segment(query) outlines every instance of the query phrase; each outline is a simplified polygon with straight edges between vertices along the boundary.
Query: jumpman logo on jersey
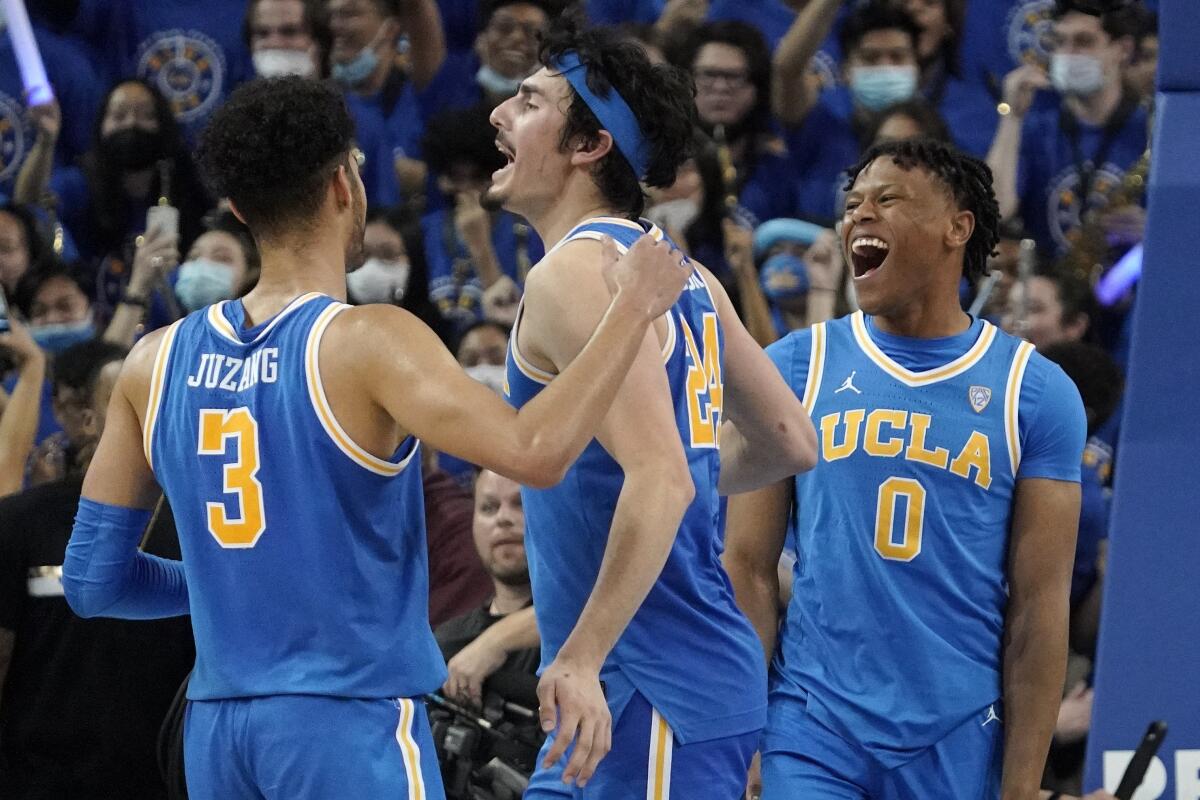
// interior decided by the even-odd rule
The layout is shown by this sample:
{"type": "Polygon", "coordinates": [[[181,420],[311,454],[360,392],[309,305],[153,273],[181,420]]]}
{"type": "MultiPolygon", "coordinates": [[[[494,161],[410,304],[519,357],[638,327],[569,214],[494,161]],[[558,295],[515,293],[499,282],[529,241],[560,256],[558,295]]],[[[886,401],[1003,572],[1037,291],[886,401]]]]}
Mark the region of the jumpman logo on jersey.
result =
{"type": "Polygon", "coordinates": [[[1002,723],[1001,718],[997,715],[994,706],[989,706],[986,719],[982,723],[981,727],[985,727],[993,721],[1002,723]]]}
{"type": "Polygon", "coordinates": [[[853,380],[856,374],[856,370],[851,372],[849,376],[845,380],[838,389],[835,390],[835,394],[839,393],[846,390],[850,390],[857,394],[861,394],[862,393],[857,387],[853,385],[853,380]]]}

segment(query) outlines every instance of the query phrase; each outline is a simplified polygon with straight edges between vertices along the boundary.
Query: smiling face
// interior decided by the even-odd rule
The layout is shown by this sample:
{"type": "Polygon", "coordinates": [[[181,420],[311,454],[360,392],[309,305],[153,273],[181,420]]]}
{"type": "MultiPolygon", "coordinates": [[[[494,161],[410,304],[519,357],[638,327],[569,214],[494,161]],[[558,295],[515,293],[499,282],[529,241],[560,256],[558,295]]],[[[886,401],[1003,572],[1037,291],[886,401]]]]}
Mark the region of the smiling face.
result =
{"type": "Polygon", "coordinates": [[[572,153],[561,148],[561,137],[572,94],[567,80],[543,67],[523,81],[518,93],[495,108],[490,117],[491,124],[497,128],[496,144],[508,163],[491,175],[492,182],[484,201],[529,218],[561,196],[563,186],[572,169],[572,153]]]}
{"type": "Polygon", "coordinates": [[[530,74],[537,66],[538,33],[546,26],[547,14],[539,7],[529,3],[514,2],[497,9],[476,39],[476,50],[481,62],[507,78],[520,79],[530,74]]]}
{"type": "Polygon", "coordinates": [[[903,315],[919,304],[946,293],[957,297],[957,285],[962,272],[964,247],[972,232],[975,220],[970,212],[959,210],[945,186],[923,168],[902,169],[887,155],[875,159],[860,173],[847,197],[841,232],[843,246],[851,266],[859,306],[868,314],[887,317],[903,315]]]}

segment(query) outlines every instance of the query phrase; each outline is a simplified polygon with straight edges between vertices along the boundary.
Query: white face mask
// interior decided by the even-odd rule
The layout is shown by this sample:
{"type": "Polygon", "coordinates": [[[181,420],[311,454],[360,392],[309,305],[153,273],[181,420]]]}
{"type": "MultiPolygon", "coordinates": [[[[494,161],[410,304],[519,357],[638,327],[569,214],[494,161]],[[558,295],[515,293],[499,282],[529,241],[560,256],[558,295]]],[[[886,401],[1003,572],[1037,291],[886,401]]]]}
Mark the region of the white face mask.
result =
{"type": "Polygon", "coordinates": [[[1052,84],[1057,92],[1064,95],[1091,96],[1104,87],[1104,75],[1103,66],[1099,58],[1085,54],[1054,53],[1050,59],[1050,76],[1052,84]]]}
{"type": "Polygon", "coordinates": [[[360,304],[373,303],[399,303],[404,297],[410,273],[410,263],[406,260],[396,260],[392,261],[375,258],[370,258],[358,269],[347,275],[347,286],[352,300],[360,304]]]}
{"type": "Polygon", "coordinates": [[[307,51],[277,48],[255,50],[252,55],[253,63],[258,76],[264,78],[294,75],[307,78],[315,76],[316,67],[311,53],[307,51]]]}
{"type": "Polygon", "coordinates": [[[486,364],[479,364],[464,369],[467,375],[473,379],[483,384],[498,394],[504,395],[503,389],[506,373],[506,367],[502,365],[486,364]]]}

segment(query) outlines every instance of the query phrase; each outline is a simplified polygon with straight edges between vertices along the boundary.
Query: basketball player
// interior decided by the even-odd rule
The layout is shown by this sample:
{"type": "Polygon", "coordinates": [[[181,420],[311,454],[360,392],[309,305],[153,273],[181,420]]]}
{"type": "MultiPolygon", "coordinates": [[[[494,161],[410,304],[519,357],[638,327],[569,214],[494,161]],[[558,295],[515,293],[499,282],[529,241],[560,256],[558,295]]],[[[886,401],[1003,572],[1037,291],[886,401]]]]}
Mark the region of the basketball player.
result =
{"type": "Polygon", "coordinates": [[[986,165],[943,144],[920,139],[877,145],[851,170],[841,234],[862,312],[791,334],[768,351],[819,427],[819,463],[812,473],[731,501],[726,559],[740,604],[755,623],[767,654],[773,654],[769,718],[762,745],[762,797],[855,800],[1037,798],[1065,669],[1069,583],[1080,499],[1078,480],[1086,426],[1080,396],[1064,373],[1025,343],[960,310],[959,280],[979,278],[997,238],[997,207],[986,165]],[[791,606],[777,635],[777,567],[794,492],[797,558],[791,606]]]}
{"type": "Polygon", "coordinates": [[[420,696],[440,685],[445,669],[427,621],[427,567],[418,436],[430,445],[533,485],[552,486],[593,436],[652,322],[669,308],[689,276],[678,254],[644,236],[619,262],[610,248],[608,270],[615,293],[591,342],[554,388],[518,413],[465,374],[431,331],[404,310],[389,305],[345,306],[345,265],[360,262],[366,208],[352,121],[339,94],[320,83],[292,77],[247,83],[218,111],[201,144],[201,159],[211,180],[253,232],[262,254],[262,277],[247,297],[209,307],[143,339],[127,360],[111,402],[107,426],[86,480],[62,579],[68,601],[80,616],[157,617],[191,613],[198,651],[185,726],[185,764],[191,798],[442,798],[438,766],[420,696]],[[182,566],[138,553],[137,544],[161,485],[176,515],[183,555],[182,566]]]}
{"type": "MultiPolygon", "coordinates": [[[[574,796],[588,798],[735,798],[765,719],[765,671],[751,625],[737,609],[719,559],[718,492],[746,490],[812,465],[816,438],[801,406],[740,322],[720,284],[699,265],[679,301],[647,337],[597,435],[558,487],[525,489],[526,543],[543,653],[539,692],[543,729],[553,732],[525,798],[561,796],[563,782],[575,782],[574,796]],[[576,695],[589,698],[583,716],[560,704],[576,695]]],[[[647,232],[663,241],[663,231],[637,220],[645,201],[640,185],[668,186],[687,155],[695,123],[691,86],[685,74],[670,66],[652,66],[641,49],[602,30],[579,32],[565,19],[543,39],[540,70],[523,82],[518,95],[493,111],[498,146],[510,162],[494,174],[488,199],[524,216],[552,248],[529,276],[510,345],[506,394],[515,407],[526,407],[575,367],[605,308],[599,237],[610,236],[624,248],[647,232]]]]}

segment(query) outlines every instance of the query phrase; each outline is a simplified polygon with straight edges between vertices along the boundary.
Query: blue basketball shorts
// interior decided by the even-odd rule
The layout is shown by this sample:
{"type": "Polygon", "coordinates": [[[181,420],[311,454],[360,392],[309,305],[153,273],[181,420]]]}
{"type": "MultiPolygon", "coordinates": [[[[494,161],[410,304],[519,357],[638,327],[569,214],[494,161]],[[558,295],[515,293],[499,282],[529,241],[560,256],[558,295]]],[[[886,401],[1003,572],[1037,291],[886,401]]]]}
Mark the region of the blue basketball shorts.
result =
{"type": "Polygon", "coordinates": [[[803,700],[773,696],[762,743],[762,800],[960,800],[995,800],[999,799],[1003,749],[1003,726],[998,702],[979,711],[936,743],[919,752],[912,760],[887,770],[858,744],[847,740],[808,714],[803,700]]]}
{"type": "Polygon", "coordinates": [[[582,789],[562,783],[561,776],[571,752],[549,769],[541,769],[541,762],[553,743],[549,737],[539,756],[538,766],[523,800],[550,800],[560,798],[574,800],[681,800],[740,800],[744,793],[749,764],[758,746],[760,734],[758,730],[736,736],[684,744],[677,742],[668,722],[636,691],[614,720],[612,749],[600,763],[594,775],[582,789]]]}
{"type": "Polygon", "coordinates": [[[280,695],[251,698],[189,702],[186,712],[184,742],[185,773],[190,800],[341,800],[352,797],[410,800],[444,800],[444,791],[424,704],[420,699],[359,699],[304,695],[280,695]]]}

